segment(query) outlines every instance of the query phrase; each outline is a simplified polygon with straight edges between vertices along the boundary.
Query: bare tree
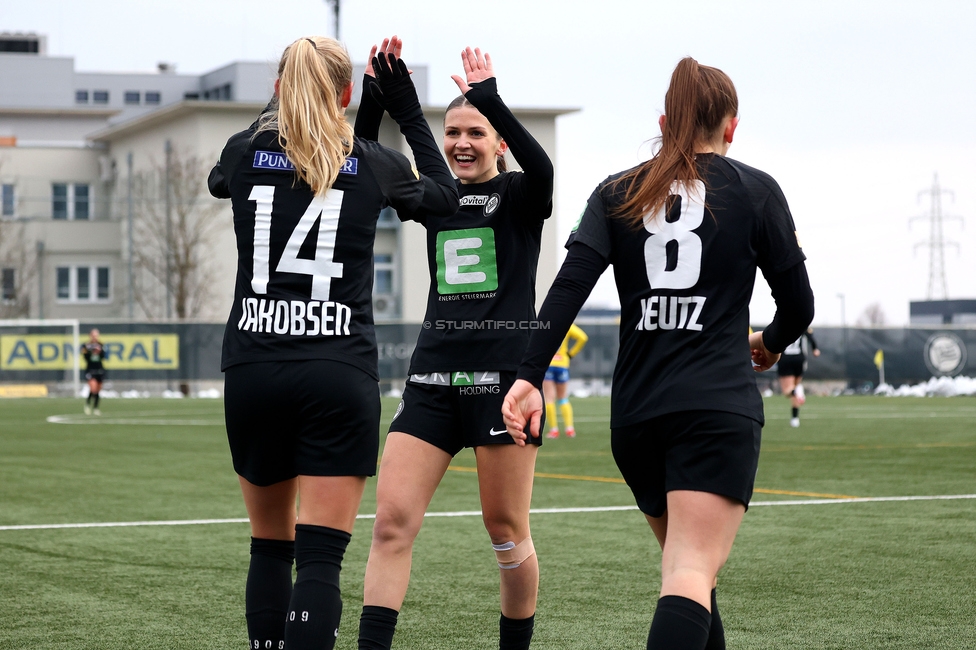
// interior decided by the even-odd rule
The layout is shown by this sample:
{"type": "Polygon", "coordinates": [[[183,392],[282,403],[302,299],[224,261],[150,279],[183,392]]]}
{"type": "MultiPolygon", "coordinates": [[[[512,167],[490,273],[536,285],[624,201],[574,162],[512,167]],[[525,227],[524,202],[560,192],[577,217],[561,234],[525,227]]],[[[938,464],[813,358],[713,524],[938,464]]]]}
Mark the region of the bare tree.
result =
{"type": "MultiPolygon", "coordinates": [[[[37,258],[34,246],[28,246],[25,221],[0,218],[0,281],[6,282],[12,279],[12,293],[8,293],[9,286],[0,287],[0,318],[24,318],[30,316],[30,287],[37,270],[37,258]],[[12,272],[12,278],[2,276],[12,272]]],[[[4,160],[0,159],[0,170],[4,160]]]]}
{"type": "Polygon", "coordinates": [[[170,296],[173,315],[181,321],[198,317],[211,297],[216,272],[209,254],[220,228],[220,221],[216,218],[222,207],[211,200],[206,187],[206,178],[210,164],[198,157],[174,149],[168,156],[168,164],[154,161],[150,170],[133,176],[134,221],[133,230],[133,260],[136,271],[134,298],[150,320],[159,320],[167,316],[167,292],[170,296]]]}
{"type": "Polygon", "coordinates": [[[860,327],[883,327],[886,323],[886,316],[883,309],[879,303],[869,304],[858,318],[856,324],[860,327]]]}

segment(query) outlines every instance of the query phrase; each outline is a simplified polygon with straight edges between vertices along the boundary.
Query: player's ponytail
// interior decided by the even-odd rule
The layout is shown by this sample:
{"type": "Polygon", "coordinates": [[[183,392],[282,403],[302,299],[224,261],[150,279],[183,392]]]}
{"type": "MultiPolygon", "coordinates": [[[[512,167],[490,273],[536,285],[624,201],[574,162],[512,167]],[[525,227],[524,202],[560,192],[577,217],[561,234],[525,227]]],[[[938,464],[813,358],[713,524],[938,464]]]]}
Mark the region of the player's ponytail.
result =
{"type": "Polygon", "coordinates": [[[278,130],[280,143],[288,159],[294,164],[297,176],[311,187],[315,194],[320,194],[333,185],[346,158],[352,152],[353,130],[343,112],[342,95],[352,79],[352,65],[346,50],[334,39],[322,37],[305,37],[297,40],[286,48],[279,63],[277,109],[265,114],[260,121],[258,130],[278,130]]]}
{"type": "Polygon", "coordinates": [[[737,115],[738,103],[735,88],[728,76],[719,69],[701,65],[691,57],[686,57],[679,62],[674,71],[665,99],[665,119],[659,149],[652,159],[615,181],[625,189],[624,201],[616,211],[616,215],[640,227],[646,214],[653,214],[666,203],[673,180],[688,184],[699,179],[695,163],[695,149],[711,140],[726,118],[737,115]]]}
{"type": "MultiPolygon", "coordinates": [[[[453,100],[452,100],[445,111],[445,120],[448,113],[455,108],[466,107],[471,107],[477,109],[466,99],[464,95],[460,95],[453,100]]],[[[508,171],[507,162],[503,154],[499,156],[496,156],[496,168],[499,173],[508,171]]],[[[495,134],[499,141],[503,139],[496,131],[495,134]]]]}

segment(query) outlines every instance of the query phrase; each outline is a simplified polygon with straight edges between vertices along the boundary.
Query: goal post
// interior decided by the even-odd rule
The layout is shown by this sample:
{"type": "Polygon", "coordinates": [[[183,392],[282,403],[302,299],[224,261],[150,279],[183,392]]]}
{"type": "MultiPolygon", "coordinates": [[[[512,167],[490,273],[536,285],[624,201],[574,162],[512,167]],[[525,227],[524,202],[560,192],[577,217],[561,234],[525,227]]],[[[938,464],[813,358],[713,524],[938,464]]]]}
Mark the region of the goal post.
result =
{"type": "MultiPolygon", "coordinates": [[[[50,329],[61,328],[56,334],[67,333],[70,327],[71,352],[70,360],[62,358],[69,355],[60,346],[54,369],[68,370],[70,374],[70,381],[72,385],[72,395],[77,397],[81,391],[80,370],[80,346],[81,340],[79,319],[0,319],[0,349],[3,353],[3,357],[0,361],[0,372],[7,373],[3,371],[17,372],[7,366],[12,364],[16,359],[11,351],[17,343],[23,343],[23,337],[41,334],[37,329],[50,329]],[[3,341],[3,337],[9,337],[15,342],[11,343],[3,341]],[[21,342],[14,339],[18,336],[22,336],[21,342]],[[63,365],[65,361],[69,362],[66,369],[63,365]],[[22,330],[34,330],[28,333],[22,330]]],[[[30,349],[24,346],[27,355],[33,364],[34,358],[31,354],[30,349]]]]}

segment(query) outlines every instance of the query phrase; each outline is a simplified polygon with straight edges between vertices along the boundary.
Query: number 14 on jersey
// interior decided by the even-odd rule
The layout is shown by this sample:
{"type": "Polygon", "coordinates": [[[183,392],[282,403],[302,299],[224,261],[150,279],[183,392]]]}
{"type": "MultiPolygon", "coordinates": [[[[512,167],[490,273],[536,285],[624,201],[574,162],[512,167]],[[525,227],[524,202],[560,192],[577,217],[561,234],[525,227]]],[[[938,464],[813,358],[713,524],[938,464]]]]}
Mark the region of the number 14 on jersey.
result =
{"type": "MultiPolygon", "coordinates": [[[[334,188],[321,195],[315,196],[289,237],[275,271],[312,276],[311,300],[330,301],[331,279],[343,277],[343,264],[334,261],[336,237],[343,196],[343,192],[334,188]],[[317,220],[319,225],[314,258],[306,259],[297,257],[300,250],[317,220]]],[[[270,257],[271,227],[275,186],[254,186],[248,198],[256,203],[254,228],[253,261],[251,287],[256,294],[265,295],[270,277],[270,257]]]]}

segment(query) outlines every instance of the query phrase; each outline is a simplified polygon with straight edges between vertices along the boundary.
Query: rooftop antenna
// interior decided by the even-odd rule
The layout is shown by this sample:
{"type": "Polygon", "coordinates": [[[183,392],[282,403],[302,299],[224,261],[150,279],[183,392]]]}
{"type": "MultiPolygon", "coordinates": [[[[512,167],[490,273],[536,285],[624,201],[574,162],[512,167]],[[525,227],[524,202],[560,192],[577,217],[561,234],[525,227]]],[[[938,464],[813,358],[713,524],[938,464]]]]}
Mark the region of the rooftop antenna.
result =
{"type": "Polygon", "coordinates": [[[948,293],[945,266],[945,247],[954,246],[959,253],[959,243],[945,240],[943,233],[943,221],[948,220],[957,220],[962,224],[963,220],[961,216],[947,215],[942,214],[942,195],[949,194],[954,202],[954,192],[941,188],[936,172],[931,187],[918,193],[918,201],[925,195],[930,195],[930,207],[929,214],[910,218],[910,223],[919,220],[930,220],[930,236],[928,241],[916,243],[914,247],[915,251],[920,247],[927,247],[930,252],[929,277],[926,300],[943,299],[948,299],[948,293]]]}
{"type": "Polygon", "coordinates": [[[334,37],[336,41],[340,40],[340,0],[325,0],[326,3],[332,6],[334,18],[334,37]]]}

